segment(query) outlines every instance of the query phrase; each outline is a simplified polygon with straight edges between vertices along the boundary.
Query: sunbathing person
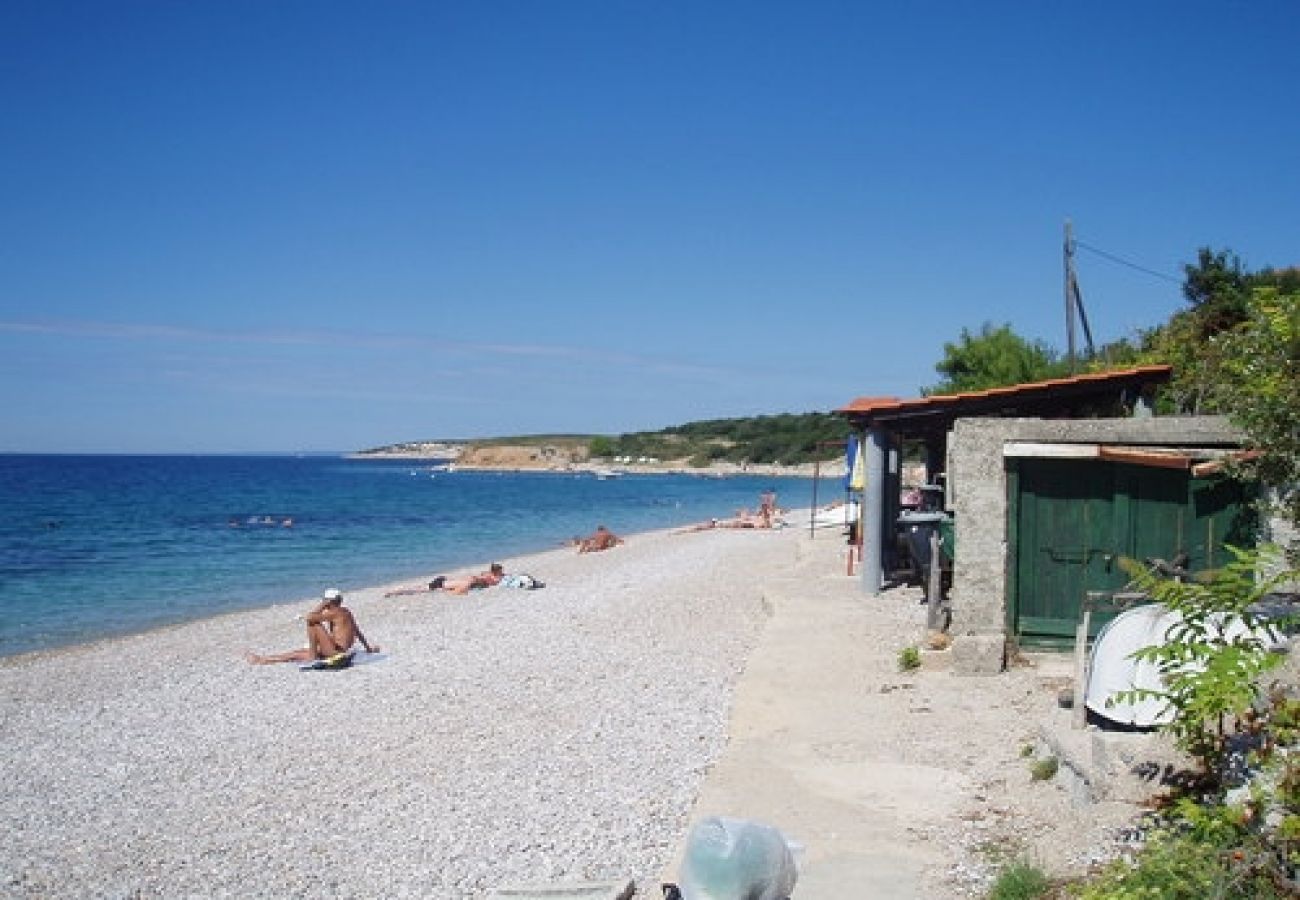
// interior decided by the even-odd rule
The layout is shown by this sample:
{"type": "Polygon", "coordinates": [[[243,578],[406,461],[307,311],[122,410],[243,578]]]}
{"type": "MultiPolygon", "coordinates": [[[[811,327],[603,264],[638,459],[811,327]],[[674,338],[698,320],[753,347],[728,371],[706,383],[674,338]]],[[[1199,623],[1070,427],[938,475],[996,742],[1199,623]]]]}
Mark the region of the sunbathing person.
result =
{"type": "Polygon", "coordinates": [[[359,642],[368,653],[378,653],[379,646],[370,644],[359,627],[352,612],[343,605],[343,595],[337,588],[325,591],[319,604],[306,617],[308,647],[273,655],[247,654],[248,662],[259,665],[288,662],[305,662],[324,659],[351,652],[355,643],[359,642]]]}
{"type": "Polygon", "coordinates": [[[467,594],[470,590],[491,587],[501,582],[505,575],[503,565],[493,562],[487,571],[454,579],[441,575],[436,577],[425,586],[397,589],[386,592],[384,597],[412,595],[440,590],[459,595],[467,594]]]}
{"type": "Polygon", "coordinates": [[[579,553],[603,551],[625,542],[603,525],[599,525],[593,534],[586,538],[576,539],[579,553]]]}
{"type": "Polygon", "coordinates": [[[722,528],[741,529],[768,529],[773,527],[773,520],[770,512],[766,509],[761,509],[756,513],[752,513],[747,509],[739,509],[731,519],[719,519],[715,518],[698,524],[680,529],[674,533],[681,534],[722,528]]]}

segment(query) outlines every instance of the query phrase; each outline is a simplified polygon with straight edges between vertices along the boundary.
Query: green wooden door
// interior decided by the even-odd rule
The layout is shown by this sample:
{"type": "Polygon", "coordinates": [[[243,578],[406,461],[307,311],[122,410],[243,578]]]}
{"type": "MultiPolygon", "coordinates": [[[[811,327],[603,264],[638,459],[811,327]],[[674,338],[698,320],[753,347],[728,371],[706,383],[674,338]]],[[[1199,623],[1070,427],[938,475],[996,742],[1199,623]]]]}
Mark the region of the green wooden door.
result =
{"type": "MultiPolygon", "coordinates": [[[[1173,560],[1181,551],[1190,556],[1189,570],[1202,571],[1224,563],[1223,543],[1253,544],[1241,488],[1230,482],[1195,479],[1186,471],[1091,460],[1019,459],[1013,467],[1010,541],[1009,628],[1026,643],[1072,643],[1082,601],[1088,591],[1118,591],[1130,580],[1119,564],[1120,558],[1173,560]]],[[[1104,614],[1094,618],[1094,631],[1110,617],[1104,614]]]]}

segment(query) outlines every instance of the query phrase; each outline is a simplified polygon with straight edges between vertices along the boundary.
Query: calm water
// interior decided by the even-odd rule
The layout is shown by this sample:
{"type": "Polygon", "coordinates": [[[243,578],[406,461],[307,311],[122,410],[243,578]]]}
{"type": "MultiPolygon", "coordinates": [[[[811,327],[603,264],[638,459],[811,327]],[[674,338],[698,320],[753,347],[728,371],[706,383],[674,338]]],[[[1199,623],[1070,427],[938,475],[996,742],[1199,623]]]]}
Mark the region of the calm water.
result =
{"type": "Polygon", "coordinates": [[[783,506],[808,506],[812,498],[811,480],[740,477],[721,479],[671,475],[633,476],[602,480],[589,475],[432,472],[422,463],[316,457],[0,456],[0,656],[53,647],[239,609],[313,596],[328,586],[355,588],[550,548],[603,522],[619,533],[681,525],[756,505],[760,490],[775,487],[783,506]]]}

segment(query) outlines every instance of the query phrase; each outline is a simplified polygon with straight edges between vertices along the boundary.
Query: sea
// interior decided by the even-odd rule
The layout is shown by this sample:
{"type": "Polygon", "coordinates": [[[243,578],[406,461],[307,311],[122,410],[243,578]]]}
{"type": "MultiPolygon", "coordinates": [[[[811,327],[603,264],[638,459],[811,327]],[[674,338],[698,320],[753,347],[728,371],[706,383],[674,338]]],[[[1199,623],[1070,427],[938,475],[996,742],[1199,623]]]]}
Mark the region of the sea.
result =
{"type": "MultiPolygon", "coordinates": [[[[0,454],[0,657],[82,643],[234,611],[315,597],[328,586],[347,590],[446,572],[556,547],[603,524],[621,534],[680,526],[756,507],[761,491],[775,489],[782,507],[813,506],[814,479],[747,475],[631,474],[602,478],[590,473],[449,471],[431,460],[359,459],[342,455],[170,456],[0,454]]],[[[836,487],[823,478],[816,489],[829,501],[836,487]]]]}

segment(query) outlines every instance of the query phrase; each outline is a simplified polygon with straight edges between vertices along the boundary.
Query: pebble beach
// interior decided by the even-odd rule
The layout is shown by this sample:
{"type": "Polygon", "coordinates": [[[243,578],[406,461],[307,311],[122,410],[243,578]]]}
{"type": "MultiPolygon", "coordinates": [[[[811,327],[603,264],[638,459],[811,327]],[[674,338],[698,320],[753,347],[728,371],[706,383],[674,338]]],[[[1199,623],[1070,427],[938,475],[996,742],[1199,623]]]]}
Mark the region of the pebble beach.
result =
{"type": "Polygon", "coordinates": [[[640,886],[656,884],[685,830],[705,774],[725,746],[732,691],[765,621],[763,583],[788,565],[797,544],[796,529],[760,533],[640,534],[608,552],[578,555],[571,547],[503,561],[508,572],[528,572],[547,585],[532,591],[500,586],[461,597],[438,593],[384,599],[386,584],[348,594],[348,603],[379,652],[338,673],[246,664],[244,652],[277,652],[303,645],[301,616],[313,598],[68,649],[13,657],[0,663],[4,793],[0,800],[0,893],[9,896],[257,896],[481,898],[510,883],[631,878],[640,886]]]}

